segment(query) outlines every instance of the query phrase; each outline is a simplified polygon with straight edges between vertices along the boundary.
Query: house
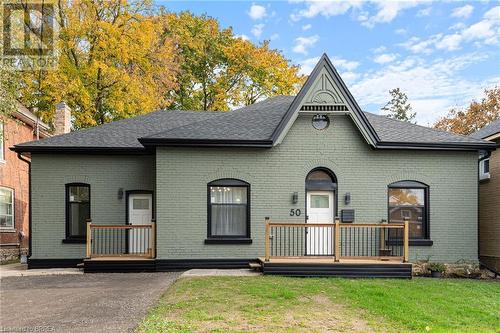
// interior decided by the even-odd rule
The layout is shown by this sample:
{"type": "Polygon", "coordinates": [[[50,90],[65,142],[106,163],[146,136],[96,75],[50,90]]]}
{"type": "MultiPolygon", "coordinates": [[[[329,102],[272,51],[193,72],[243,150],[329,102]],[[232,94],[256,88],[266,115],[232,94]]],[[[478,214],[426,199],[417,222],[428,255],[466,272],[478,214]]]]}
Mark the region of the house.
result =
{"type": "Polygon", "coordinates": [[[8,116],[4,116],[0,121],[0,244],[0,262],[4,262],[17,259],[23,254],[27,254],[29,231],[29,172],[27,163],[19,159],[16,153],[6,148],[20,143],[49,137],[49,126],[43,122],[25,107],[19,104],[17,110],[8,116]]]}
{"type": "Polygon", "coordinates": [[[327,56],[323,55],[297,96],[279,96],[230,112],[160,111],[34,142],[15,145],[13,151],[31,156],[32,180],[32,250],[28,267],[51,267],[72,266],[85,261],[85,271],[168,270],[198,267],[245,267],[256,262],[269,274],[306,275],[387,276],[408,277],[411,273],[411,262],[428,259],[444,262],[477,261],[477,201],[478,197],[477,162],[479,153],[495,149],[494,143],[419,126],[362,111],[327,56]]]}
{"type": "MultiPolygon", "coordinates": [[[[481,156],[479,164],[479,258],[481,263],[491,269],[500,272],[500,152],[496,150],[481,156]]],[[[500,147],[500,120],[496,120],[470,136],[474,138],[488,140],[500,147]]]]}

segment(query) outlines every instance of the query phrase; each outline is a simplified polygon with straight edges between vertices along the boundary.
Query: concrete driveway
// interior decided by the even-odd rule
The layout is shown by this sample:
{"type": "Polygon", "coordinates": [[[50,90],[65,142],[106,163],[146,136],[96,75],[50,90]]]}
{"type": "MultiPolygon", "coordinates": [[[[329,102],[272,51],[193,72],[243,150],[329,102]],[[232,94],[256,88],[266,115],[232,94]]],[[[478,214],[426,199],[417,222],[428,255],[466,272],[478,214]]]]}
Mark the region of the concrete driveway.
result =
{"type": "Polygon", "coordinates": [[[0,332],[133,332],[140,321],[146,313],[148,308],[155,303],[164,291],[179,277],[180,273],[126,273],[122,274],[100,274],[64,275],[7,277],[0,280],[0,332]]]}

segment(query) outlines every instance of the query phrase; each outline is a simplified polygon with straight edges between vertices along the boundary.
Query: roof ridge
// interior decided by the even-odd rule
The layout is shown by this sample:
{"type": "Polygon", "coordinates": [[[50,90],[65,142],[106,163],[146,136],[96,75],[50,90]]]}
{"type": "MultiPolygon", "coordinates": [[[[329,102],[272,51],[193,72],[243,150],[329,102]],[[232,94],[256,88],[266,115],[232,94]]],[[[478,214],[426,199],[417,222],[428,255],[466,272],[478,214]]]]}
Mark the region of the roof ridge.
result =
{"type": "Polygon", "coordinates": [[[454,136],[475,140],[479,142],[483,142],[486,140],[478,139],[465,135],[452,132],[434,128],[413,123],[404,121],[397,119],[392,118],[385,115],[376,114],[371,112],[366,111],[362,111],[366,114],[369,114],[374,116],[383,118],[389,121],[391,121],[399,123],[403,123],[407,125],[418,127],[436,132],[442,133],[454,136]]]}

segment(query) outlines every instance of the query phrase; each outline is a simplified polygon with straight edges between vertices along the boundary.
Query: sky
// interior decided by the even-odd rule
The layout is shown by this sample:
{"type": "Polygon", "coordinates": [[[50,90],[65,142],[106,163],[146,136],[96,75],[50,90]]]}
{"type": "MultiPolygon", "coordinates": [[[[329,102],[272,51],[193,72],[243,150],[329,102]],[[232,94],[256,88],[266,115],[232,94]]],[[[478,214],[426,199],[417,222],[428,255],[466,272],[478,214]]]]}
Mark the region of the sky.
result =
{"type": "Polygon", "coordinates": [[[270,46],[280,50],[293,64],[300,65],[300,73],[309,74],[321,55],[325,52],[332,60],[334,65],[363,110],[378,113],[390,98],[389,90],[398,87],[406,93],[421,125],[431,125],[451,108],[467,106],[473,99],[480,100],[484,94],[484,89],[500,86],[500,1],[479,1],[471,2],[449,1],[315,1],[301,0],[279,1],[158,1],[154,4],[175,12],[188,10],[196,14],[205,14],[218,19],[222,27],[232,27],[234,34],[257,43],[270,39],[270,46]]]}

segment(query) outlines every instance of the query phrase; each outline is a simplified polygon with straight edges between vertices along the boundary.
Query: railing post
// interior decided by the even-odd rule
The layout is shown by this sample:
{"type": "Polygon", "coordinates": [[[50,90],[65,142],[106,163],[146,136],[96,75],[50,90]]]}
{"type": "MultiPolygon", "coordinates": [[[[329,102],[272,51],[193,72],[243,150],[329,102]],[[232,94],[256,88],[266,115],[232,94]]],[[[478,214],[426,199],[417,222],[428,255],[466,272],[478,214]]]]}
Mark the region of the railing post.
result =
{"type": "Polygon", "coordinates": [[[91,249],[92,249],[91,245],[92,239],[91,228],[91,224],[92,220],[91,219],[87,219],[86,222],[87,222],[86,237],[86,256],[87,258],[91,258],[91,249]]]}
{"type": "Polygon", "coordinates": [[[339,262],[341,254],[340,241],[340,234],[341,236],[340,227],[340,221],[337,217],[335,220],[335,238],[334,236],[335,242],[335,253],[334,251],[335,257],[335,261],[339,262]]]}
{"type": "Polygon", "coordinates": [[[155,219],[152,219],[151,224],[151,235],[150,240],[151,238],[151,258],[155,258],[156,252],[156,223],[155,219]]]}
{"type": "Polygon", "coordinates": [[[265,222],[265,260],[267,263],[270,259],[270,225],[269,218],[266,217],[265,222]]]}
{"type": "Polygon", "coordinates": [[[408,262],[409,258],[409,222],[407,219],[404,223],[404,262],[408,262]]]}

